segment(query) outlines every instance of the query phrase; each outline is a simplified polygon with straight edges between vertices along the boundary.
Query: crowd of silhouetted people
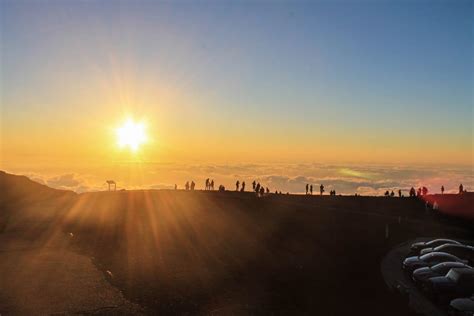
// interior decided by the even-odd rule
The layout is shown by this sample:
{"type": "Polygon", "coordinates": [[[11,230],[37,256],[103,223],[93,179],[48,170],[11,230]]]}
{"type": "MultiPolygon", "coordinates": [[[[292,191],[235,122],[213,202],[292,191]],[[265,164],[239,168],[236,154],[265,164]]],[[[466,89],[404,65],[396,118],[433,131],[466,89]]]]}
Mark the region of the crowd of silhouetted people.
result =
{"type": "MultiPolygon", "coordinates": [[[[266,194],[270,194],[270,190],[269,187],[265,187],[255,180],[252,183],[252,192],[255,192],[257,196],[261,197],[266,194]]],[[[419,197],[423,196],[428,195],[429,190],[426,186],[422,186],[417,189],[411,187],[409,191],[409,197],[419,197]]],[[[245,192],[246,188],[246,182],[238,180],[235,183],[235,192],[245,192]]],[[[209,178],[205,179],[205,191],[214,191],[214,180],[209,178]]],[[[195,182],[191,180],[186,182],[184,187],[186,191],[194,191],[196,186],[195,182]]],[[[305,189],[306,195],[313,195],[313,184],[306,184],[305,189]]],[[[384,196],[389,197],[393,197],[397,194],[392,190],[386,190],[384,196]]],[[[461,183],[459,186],[459,194],[468,193],[461,183]]],[[[322,183],[319,187],[319,191],[320,195],[323,195],[325,191],[325,187],[322,183]]],[[[329,191],[329,196],[336,196],[336,189],[329,191]]],[[[219,185],[218,190],[222,192],[226,190],[224,185],[219,185]]],[[[404,197],[401,189],[398,189],[398,197],[404,197]]],[[[444,184],[441,188],[441,194],[444,194],[445,190],[444,184]]],[[[275,190],[274,194],[282,194],[282,191],[275,190]]],[[[178,187],[175,183],[174,189],[177,191],[178,187]]],[[[361,195],[356,193],[355,196],[359,196],[361,195]]]]}

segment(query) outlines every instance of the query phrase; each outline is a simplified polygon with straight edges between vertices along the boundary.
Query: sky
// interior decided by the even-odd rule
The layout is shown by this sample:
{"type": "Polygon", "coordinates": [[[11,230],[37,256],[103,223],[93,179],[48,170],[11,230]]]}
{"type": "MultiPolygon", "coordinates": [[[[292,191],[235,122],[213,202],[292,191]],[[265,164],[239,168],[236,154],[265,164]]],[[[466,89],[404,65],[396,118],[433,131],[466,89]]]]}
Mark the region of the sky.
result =
{"type": "MultiPolygon", "coordinates": [[[[473,172],[474,5],[472,1],[225,1],[21,1],[2,0],[0,4],[0,170],[36,175],[44,181],[71,174],[80,178],[87,175],[116,177],[129,186],[172,185],[185,179],[173,173],[152,166],[170,165],[191,171],[196,166],[228,166],[221,175],[229,186],[237,175],[233,169],[240,165],[265,166],[267,173],[256,167],[253,172],[262,176],[310,177],[310,166],[339,166],[327,177],[338,178],[340,168],[364,169],[384,165],[387,179],[394,167],[408,170],[430,168],[449,177],[454,169],[463,170],[455,180],[472,182],[473,172]],[[115,130],[127,117],[146,122],[149,139],[136,153],[118,147],[115,130]],[[146,177],[128,177],[138,165],[146,177]],[[291,167],[270,169],[270,166],[300,166],[299,171],[290,173],[291,167]],[[164,172],[151,179],[149,174],[157,170],[164,172]]],[[[97,179],[95,185],[83,187],[99,187],[104,183],[97,179]]]]}

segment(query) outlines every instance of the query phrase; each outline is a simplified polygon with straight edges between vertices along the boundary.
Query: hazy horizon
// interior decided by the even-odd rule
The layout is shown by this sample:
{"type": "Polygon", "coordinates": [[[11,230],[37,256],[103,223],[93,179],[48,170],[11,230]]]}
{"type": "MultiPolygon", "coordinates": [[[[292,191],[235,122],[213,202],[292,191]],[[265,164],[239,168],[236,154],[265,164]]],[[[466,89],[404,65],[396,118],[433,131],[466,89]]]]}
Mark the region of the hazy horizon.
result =
{"type": "MultiPolygon", "coordinates": [[[[408,172],[407,179],[392,181],[394,186],[423,183],[437,191],[441,182],[457,187],[461,181],[472,190],[474,160],[473,143],[473,1],[422,1],[347,1],[330,2],[187,2],[157,3],[145,1],[2,1],[0,5],[1,33],[0,170],[32,175],[46,183],[55,177],[74,174],[78,186],[93,190],[102,187],[106,179],[113,178],[125,187],[169,186],[193,179],[201,186],[202,171],[190,172],[196,166],[225,166],[215,178],[232,189],[237,176],[284,177],[289,183],[302,176],[317,182],[333,179],[350,182],[334,189],[349,195],[360,189],[359,180],[340,176],[338,169],[375,169],[380,181],[391,181],[393,166],[408,172]],[[128,143],[129,131],[119,140],[116,131],[128,120],[134,120],[147,133],[139,143],[128,143]],[[245,174],[235,174],[234,169],[243,164],[264,165],[245,170],[245,174]],[[321,164],[317,169],[329,168],[324,176],[303,165],[321,164]],[[169,163],[172,167],[157,170],[150,163],[169,163]],[[418,170],[431,170],[430,177],[418,170]],[[173,170],[179,166],[185,171],[181,173],[173,170]]],[[[295,192],[296,184],[268,181],[278,190],[295,192]]],[[[384,187],[374,183],[366,192],[377,192],[384,187]]]]}
{"type": "Polygon", "coordinates": [[[173,189],[176,183],[179,189],[184,189],[185,181],[195,181],[197,190],[204,188],[204,182],[206,178],[214,179],[217,186],[222,184],[230,191],[235,190],[235,184],[237,180],[246,182],[246,191],[250,190],[253,179],[269,188],[271,192],[279,191],[293,193],[304,193],[306,183],[314,185],[314,192],[319,191],[319,185],[324,184],[326,193],[334,189],[338,194],[349,195],[381,195],[387,190],[394,190],[396,194],[399,188],[406,197],[410,187],[428,186],[429,193],[440,193],[441,185],[445,187],[447,193],[457,193],[460,183],[470,192],[474,186],[474,178],[471,167],[443,167],[407,165],[401,166],[383,164],[377,165],[347,165],[308,163],[252,164],[207,164],[139,163],[131,164],[122,163],[111,166],[104,165],[91,168],[50,168],[45,172],[43,168],[34,168],[27,170],[19,168],[14,168],[6,171],[12,173],[25,175],[37,182],[54,188],[72,190],[79,193],[91,191],[102,191],[107,190],[106,180],[111,179],[117,181],[117,189],[173,189]]]}

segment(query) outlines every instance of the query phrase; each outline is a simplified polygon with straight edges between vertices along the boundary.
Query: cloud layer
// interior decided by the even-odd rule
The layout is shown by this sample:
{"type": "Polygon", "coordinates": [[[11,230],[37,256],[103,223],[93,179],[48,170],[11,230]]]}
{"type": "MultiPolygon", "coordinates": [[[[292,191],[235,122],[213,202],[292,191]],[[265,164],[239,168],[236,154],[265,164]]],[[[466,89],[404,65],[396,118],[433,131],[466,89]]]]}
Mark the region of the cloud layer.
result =
{"type": "Polygon", "coordinates": [[[78,192],[106,190],[108,185],[104,182],[108,179],[115,179],[118,188],[135,189],[172,189],[176,183],[179,188],[183,188],[186,181],[194,180],[197,184],[196,189],[202,189],[206,178],[214,179],[217,186],[222,183],[227,189],[234,190],[236,180],[247,182],[247,189],[251,187],[251,182],[255,180],[272,191],[278,190],[283,192],[300,193],[304,192],[306,184],[313,184],[317,192],[320,184],[324,184],[326,192],[330,190],[336,190],[338,194],[382,195],[386,190],[396,190],[401,189],[405,194],[412,187],[427,186],[431,192],[439,192],[441,185],[445,186],[447,192],[456,192],[460,182],[468,189],[472,190],[474,186],[473,168],[465,167],[425,167],[407,166],[399,167],[384,165],[351,165],[299,164],[168,164],[146,163],[136,170],[132,166],[125,164],[108,168],[98,168],[79,173],[61,173],[53,175],[45,175],[40,172],[21,172],[35,181],[55,188],[71,190],[78,192]]]}

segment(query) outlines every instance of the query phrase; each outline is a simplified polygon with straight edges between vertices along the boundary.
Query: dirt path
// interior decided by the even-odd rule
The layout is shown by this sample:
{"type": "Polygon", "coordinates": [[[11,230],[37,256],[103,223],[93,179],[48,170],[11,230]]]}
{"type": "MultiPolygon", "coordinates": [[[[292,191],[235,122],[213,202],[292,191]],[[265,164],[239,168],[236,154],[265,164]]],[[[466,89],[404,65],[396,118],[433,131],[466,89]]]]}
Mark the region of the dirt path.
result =
{"type": "Polygon", "coordinates": [[[0,234],[0,315],[50,315],[89,314],[141,314],[141,308],[125,299],[120,291],[109,284],[102,273],[96,269],[89,258],[71,251],[68,239],[73,237],[60,233],[51,235],[47,238],[33,238],[12,233],[0,234]]]}

